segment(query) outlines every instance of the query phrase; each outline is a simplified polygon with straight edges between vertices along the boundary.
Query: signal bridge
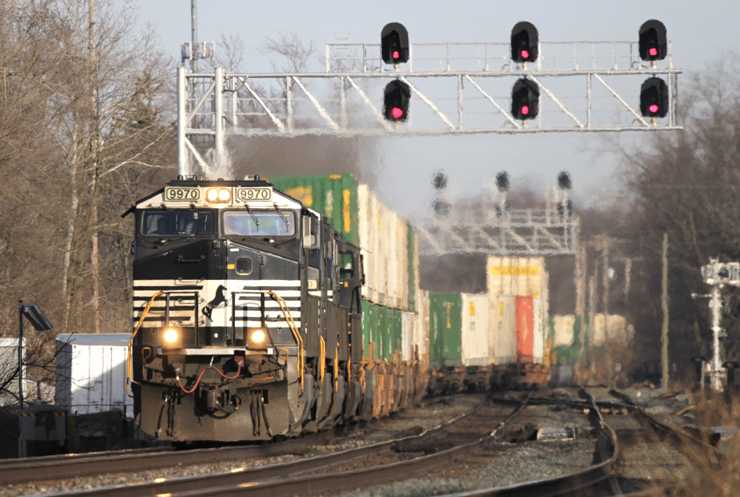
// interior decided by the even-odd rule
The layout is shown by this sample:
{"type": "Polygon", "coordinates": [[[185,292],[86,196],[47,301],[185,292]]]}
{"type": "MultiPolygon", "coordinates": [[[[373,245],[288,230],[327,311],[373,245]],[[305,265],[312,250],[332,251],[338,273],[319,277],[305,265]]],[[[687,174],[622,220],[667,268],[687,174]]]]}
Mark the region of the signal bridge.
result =
{"type": "Polygon", "coordinates": [[[669,44],[666,59],[647,63],[639,58],[637,43],[626,42],[539,43],[539,57],[535,63],[516,63],[510,60],[506,43],[411,44],[408,64],[385,67],[380,57],[380,45],[327,45],[325,73],[250,74],[229,73],[219,67],[211,73],[188,73],[186,68],[178,68],[178,162],[184,174],[191,174],[189,163],[194,159],[206,173],[211,169],[201,154],[212,147],[218,157],[222,156],[226,135],[264,136],[290,136],[324,134],[347,136],[426,135],[493,133],[654,131],[682,129],[677,120],[676,103],[679,70],[673,69],[669,44]],[[640,111],[640,85],[647,76],[665,75],[668,94],[668,107],[665,118],[644,118],[640,111]],[[515,119],[511,109],[512,86],[521,77],[538,84],[541,97],[537,118],[526,121],[515,119]],[[383,87],[395,78],[407,84],[411,93],[408,117],[405,122],[390,122],[383,116],[383,87]]]}
{"type": "Polygon", "coordinates": [[[563,189],[553,189],[553,195],[544,208],[530,209],[508,209],[505,192],[493,192],[491,203],[479,206],[469,206],[463,209],[448,208],[442,211],[430,221],[416,224],[420,239],[419,246],[420,255],[483,254],[506,256],[539,256],[576,255],[579,249],[580,219],[573,214],[567,191],[563,189]]]}

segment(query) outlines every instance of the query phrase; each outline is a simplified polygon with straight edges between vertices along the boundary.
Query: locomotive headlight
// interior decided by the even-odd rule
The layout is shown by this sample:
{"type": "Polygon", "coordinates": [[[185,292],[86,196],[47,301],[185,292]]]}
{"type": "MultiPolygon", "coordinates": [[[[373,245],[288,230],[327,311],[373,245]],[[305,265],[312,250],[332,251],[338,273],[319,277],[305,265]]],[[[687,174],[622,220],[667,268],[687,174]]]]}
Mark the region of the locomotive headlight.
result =
{"type": "Polygon", "coordinates": [[[264,343],[267,337],[267,335],[265,331],[261,329],[256,329],[251,332],[250,337],[250,341],[256,344],[260,344],[264,343]]]}
{"type": "Polygon", "coordinates": [[[206,190],[206,197],[207,201],[212,202],[229,202],[231,199],[231,190],[227,188],[214,188],[206,190]]]}
{"type": "Polygon", "coordinates": [[[169,328],[165,330],[163,337],[164,337],[164,341],[168,344],[173,344],[177,342],[179,338],[179,334],[177,329],[173,328],[169,328]]]}

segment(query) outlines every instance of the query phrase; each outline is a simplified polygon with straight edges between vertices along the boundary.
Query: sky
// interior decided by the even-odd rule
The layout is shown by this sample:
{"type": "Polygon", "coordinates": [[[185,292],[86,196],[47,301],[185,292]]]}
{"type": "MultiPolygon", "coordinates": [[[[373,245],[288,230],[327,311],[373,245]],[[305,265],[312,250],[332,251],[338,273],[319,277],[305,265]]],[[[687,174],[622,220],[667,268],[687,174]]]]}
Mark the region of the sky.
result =
{"type": "MultiPolygon", "coordinates": [[[[309,1],[198,0],[198,32],[200,41],[218,41],[222,34],[241,36],[247,47],[247,69],[252,72],[267,72],[270,68],[265,55],[258,50],[266,38],[282,33],[294,33],[303,38],[315,40],[321,54],[325,44],[339,41],[353,43],[379,43],[379,31],[388,22],[402,22],[408,30],[411,43],[478,42],[506,42],[514,24],[524,19],[538,27],[540,41],[636,41],[639,26],[650,18],[660,19],[666,26],[672,47],[674,68],[690,72],[701,71],[707,62],[740,45],[740,2],[729,0],[623,0],[615,3],[598,0],[530,0],[525,2],[469,0],[444,1],[440,0],[408,1],[313,0],[309,1]]],[[[528,185],[536,191],[543,191],[562,169],[572,175],[575,204],[596,204],[613,195],[619,188],[615,173],[619,167],[619,159],[610,152],[609,142],[616,139],[628,142],[636,147],[647,146],[648,133],[601,133],[543,133],[523,135],[484,134],[463,136],[383,138],[377,166],[382,178],[377,187],[378,192],[392,208],[407,216],[415,217],[427,214],[433,195],[429,180],[434,171],[444,169],[450,180],[452,199],[478,195],[501,169],[509,172],[513,186],[528,185]]],[[[190,39],[190,0],[133,0],[139,11],[139,23],[150,23],[158,33],[162,49],[179,60],[180,43],[190,39]]],[[[679,76],[679,89],[687,84],[689,74],[679,76]]]]}

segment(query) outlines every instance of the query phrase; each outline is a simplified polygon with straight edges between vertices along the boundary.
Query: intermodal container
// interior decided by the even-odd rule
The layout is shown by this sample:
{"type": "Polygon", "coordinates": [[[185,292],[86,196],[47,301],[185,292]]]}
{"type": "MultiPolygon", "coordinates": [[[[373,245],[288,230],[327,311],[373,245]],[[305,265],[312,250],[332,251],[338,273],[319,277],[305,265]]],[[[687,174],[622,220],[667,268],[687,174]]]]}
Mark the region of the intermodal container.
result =
{"type": "Polygon", "coordinates": [[[516,296],[515,300],[516,312],[516,362],[521,363],[531,363],[534,359],[534,309],[533,298],[528,296],[516,296]]]}
{"type": "Polygon", "coordinates": [[[422,352],[418,346],[419,324],[419,317],[417,313],[402,311],[402,357],[404,361],[410,361],[416,359],[415,351],[422,352]]]}
{"type": "Polygon", "coordinates": [[[632,325],[628,324],[626,318],[620,315],[608,315],[606,320],[603,313],[594,315],[593,346],[598,347],[602,346],[607,343],[615,345],[626,346],[632,338],[634,334],[634,329],[632,325]]]}
{"type": "Polygon", "coordinates": [[[367,300],[387,307],[411,311],[416,310],[416,296],[418,292],[418,235],[411,225],[379,200],[367,185],[359,184],[350,173],[329,175],[280,177],[268,179],[274,186],[327,217],[336,230],[352,243],[360,247],[363,255],[365,279],[361,295],[367,300]]]}
{"type": "Polygon", "coordinates": [[[583,347],[588,347],[588,336],[586,332],[588,328],[588,316],[562,315],[550,315],[549,324],[553,340],[551,357],[553,365],[573,365],[579,362],[583,347]]]}
{"type": "Polygon", "coordinates": [[[462,302],[462,295],[458,293],[429,293],[429,299],[430,357],[430,363],[432,367],[462,366],[462,324],[461,320],[462,302]]]}
{"type": "Polygon", "coordinates": [[[430,324],[429,301],[429,291],[418,291],[417,296],[418,321],[419,323],[418,330],[418,334],[414,339],[415,344],[418,344],[420,353],[420,358],[424,364],[429,364],[430,340],[430,324]]]}
{"type": "Polygon", "coordinates": [[[547,293],[548,279],[543,257],[509,257],[489,256],[487,262],[487,270],[488,290],[492,295],[505,294],[516,295],[547,299],[547,293]]]}
{"type": "Polygon", "coordinates": [[[489,358],[493,364],[501,365],[515,362],[516,358],[517,343],[515,295],[489,295],[490,302],[489,313],[489,318],[491,322],[489,340],[489,358]]]}
{"type": "Polygon", "coordinates": [[[547,328],[545,324],[545,315],[543,311],[542,299],[532,298],[533,309],[533,361],[538,364],[544,364],[546,355],[545,352],[545,345],[547,328]]]}
{"type": "Polygon", "coordinates": [[[331,175],[301,176],[293,176],[274,178],[269,179],[276,189],[280,190],[313,209],[326,216],[334,228],[346,238],[350,243],[358,244],[358,202],[357,191],[358,185],[352,174],[333,174],[331,175]]]}
{"type": "Polygon", "coordinates": [[[569,347],[574,344],[576,315],[555,315],[551,316],[553,341],[553,347],[569,347]]]}
{"type": "Polygon", "coordinates": [[[489,296],[485,294],[462,294],[461,318],[462,326],[462,361],[464,366],[481,366],[489,364],[489,296]]]}

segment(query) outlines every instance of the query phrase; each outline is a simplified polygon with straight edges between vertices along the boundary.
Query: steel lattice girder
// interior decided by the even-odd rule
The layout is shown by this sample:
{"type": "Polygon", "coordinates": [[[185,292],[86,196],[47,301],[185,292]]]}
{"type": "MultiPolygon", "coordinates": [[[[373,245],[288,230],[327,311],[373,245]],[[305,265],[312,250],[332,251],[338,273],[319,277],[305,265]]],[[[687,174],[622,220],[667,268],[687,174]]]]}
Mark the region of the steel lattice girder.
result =
{"type": "Polygon", "coordinates": [[[376,73],[258,74],[228,74],[218,68],[214,74],[188,74],[182,67],[179,71],[178,140],[179,162],[186,173],[188,168],[184,163],[192,154],[204,169],[209,168],[190,140],[197,135],[211,144],[219,157],[223,151],[226,135],[264,136],[333,135],[347,136],[424,135],[498,133],[660,131],[683,129],[677,124],[676,109],[677,77],[680,71],[651,69],[620,71],[581,70],[537,72],[528,71],[415,73],[411,74],[376,73]],[[649,121],[641,116],[638,110],[640,85],[643,79],[657,74],[665,75],[671,93],[669,113],[665,119],[649,121]],[[517,122],[510,114],[510,88],[517,79],[525,76],[537,83],[541,91],[541,110],[538,119],[528,122],[517,122]],[[412,91],[408,122],[392,125],[382,117],[382,87],[395,76],[407,83],[412,91]],[[579,80],[576,87],[584,93],[573,94],[573,80],[579,80]]]}
{"type": "Polygon", "coordinates": [[[494,255],[573,255],[578,252],[579,230],[580,220],[576,217],[570,216],[566,218],[551,216],[544,210],[513,210],[498,219],[493,216],[485,220],[466,218],[450,218],[438,219],[428,224],[418,227],[420,242],[420,255],[438,255],[468,253],[482,253],[494,255]]]}

